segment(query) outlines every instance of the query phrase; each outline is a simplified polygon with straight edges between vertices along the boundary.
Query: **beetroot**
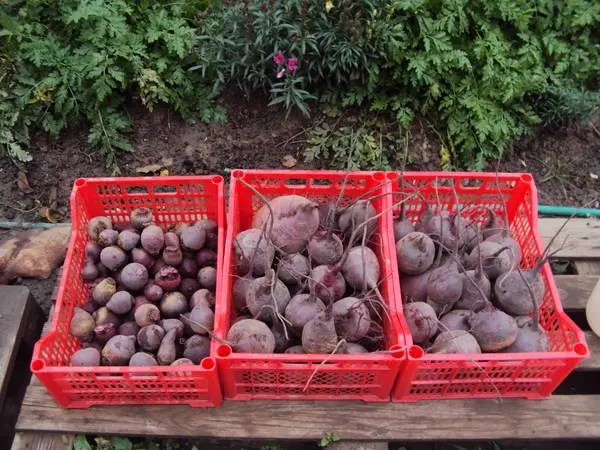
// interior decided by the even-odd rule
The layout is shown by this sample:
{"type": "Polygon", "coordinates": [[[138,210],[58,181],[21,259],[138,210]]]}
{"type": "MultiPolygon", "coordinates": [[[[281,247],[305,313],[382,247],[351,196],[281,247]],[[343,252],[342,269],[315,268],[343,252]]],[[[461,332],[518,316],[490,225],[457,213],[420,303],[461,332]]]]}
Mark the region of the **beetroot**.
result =
{"type": "Polygon", "coordinates": [[[234,303],[236,307],[239,311],[243,311],[247,308],[246,305],[246,294],[248,290],[252,283],[253,279],[248,275],[242,277],[237,277],[233,283],[233,297],[234,303]]]}
{"type": "Polygon", "coordinates": [[[90,314],[93,314],[100,306],[99,304],[94,301],[95,300],[89,299],[85,304],[81,305],[81,309],[82,309],[90,314]]]}
{"type": "Polygon", "coordinates": [[[190,298],[189,303],[190,309],[192,309],[199,304],[203,304],[210,308],[214,308],[215,304],[215,297],[213,293],[207,289],[201,288],[194,292],[190,298]]]}
{"type": "Polygon", "coordinates": [[[138,331],[139,333],[140,328],[135,321],[129,321],[121,324],[118,328],[118,334],[128,336],[137,336],[138,331]]]}
{"type": "Polygon", "coordinates": [[[144,289],[144,295],[149,301],[153,302],[157,302],[162,299],[163,295],[163,289],[152,280],[147,283],[144,289]]]}
{"type": "Polygon", "coordinates": [[[197,275],[197,280],[201,287],[211,290],[215,290],[216,285],[217,273],[216,268],[209,266],[207,266],[200,269],[197,275]]]}
{"type": "Polygon", "coordinates": [[[418,275],[410,276],[401,276],[400,280],[402,296],[405,303],[414,302],[425,302],[427,299],[427,287],[432,275],[432,270],[429,270],[418,275]]]}
{"type": "Polygon", "coordinates": [[[71,356],[70,365],[79,367],[84,366],[100,366],[100,353],[97,349],[92,347],[87,348],[79,349],[71,356]]]}
{"type": "Polygon", "coordinates": [[[343,354],[364,354],[369,353],[368,350],[358,343],[349,342],[344,346],[343,350],[343,354]]]}
{"type": "Polygon", "coordinates": [[[491,283],[483,271],[478,269],[474,270],[468,270],[464,272],[462,293],[460,298],[455,305],[456,308],[461,309],[468,309],[476,312],[485,308],[490,304],[489,299],[491,295],[491,283]]]}
{"type": "Polygon", "coordinates": [[[180,338],[183,336],[184,330],[184,324],[180,320],[172,318],[168,319],[164,319],[160,321],[160,325],[166,333],[172,329],[176,329],[177,331],[177,337],[180,338]]]}
{"type": "MultiPolygon", "coordinates": [[[[200,268],[197,262],[193,259],[188,257],[184,257],[181,263],[177,268],[181,276],[187,278],[195,278],[197,275],[199,268],[200,268]]],[[[205,250],[203,250],[197,253],[199,254],[205,250]]]]}
{"type": "Polygon", "coordinates": [[[216,221],[207,219],[197,221],[194,225],[205,230],[206,236],[204,247],[214,251],[216,251],[218,247],[218,225],[216,221]]]}
{"type": "Polygon", "coordinates": [[[299,294],[291,298],[285,309],[285,317],[296,331],[296,332],[300,333],[306,323],[314,318],[319,312],[324,310],[325,306],[321,300],[315,296],[308,294],[299,294]]]}
{"type": "Polygon", "coordinates": [[[191,298],[193,294],[201,288],[200,283],[196,279],[192,278],[183,278],[180,285],[179,290],[187,299],[191,298]]]}
{"type": "Polygon", "coordinates": [[[206,230],[199,226],[193,225],[186,228],[182,231],[180,236],[182,245],[184,249],[195,251],[202,249],[206,241],[206,230]]]}
{"type": "Polygon", "coordinates": [[[160,303],[160,310],[165,318],[174,318],[178,317],[182,314],[187,311],[188,305],[187,299],[182,293],[178,292],[172,292],[165,294],[163,298],[160,303]]]}
{"type": "Polygon", "coordinates": [[[288,288],[278,279],[273,280],[272,276],[266,276],[253,280],[246,293],[246,304],[252,316],[266,320],[271,320],[275,313],[283,314],[287,305],[291,298],[288,288]]]}
{"type": "Polygon", "coordinates": [[[235,352],[244,353],[273,353],[275,348],[275,339],[271,331],[266,324],[258,320],[252,319],[244,319],[233,324],[230,328],[227,335],[227,341],[231,343],[232,348],[235,352]]]}
{"type": "Polygon", "coordinates": [[[140,235],[134,230],[126,229],[119,233],[118,237],[116,242],[119,247],[126,251],[130,251],[137,246],[140,239],[140,235]]]}
{"type": "Polygon", "coordinates": [[[315,233],[308,243],[308,252],[313,262],[319,265],[332,265],[338,263],[342,256],[344,248],[341,240],[337,235],[324,230],[315,233]]]}
{"type": "Polygon", "coordinates": [[[453,223],[456,235],[458,239],[458,246],[469,252],[483,239],[478,225],[474,222],[457,214],[454,217],[453,223]]]}
{"type": "Polygon", "coordinates": [[[112,312],[105,306],[103,306],[96,310],[92,315],[95,321],[96,325],[102,325],[106,324],[111,323],[118,327],[120,325],[121,321],[117,315],[112,312]]]}
{"type": "Polygon", "coordinates": [[[152,209],[145,207],[140,207],[132,210],[130,217],[130,220],[133,227],[138,230],[142,230],[151,224],[153,220],[152,209]]]}
{"type": "Polygon", "coordinates": [[[93,339],[94,333],[95,322],[92,316],[87,312],[80,308],[76,307],[75,306],[73,316],[70,323],[70,330],[71,334],[82,341],[89,341],[93,339]]]}
{"type": "Polygon", "coordinates": [[[333,304],[333,313],[336,332],[339,337],[349,342],[355,342],[365,337],[369,330],[371,325],[371,319],[369,311],[362,300],[354,297],[347,297],[338,301],[333,304]]]}
{"type": "Polygon", "coordinates": [[[462,330],[442,331],[436,338],[432,346],[427,350],[431,353],[444,354],[481,354],[481,349],[476,339],[469,332],[462,330]]]}
{"type": "Polygon", "coordinates": [[[156,351],[159,347],[165,335],[165,330],[157,324],[153,324],[146,326],[142,327],[137,334],[137,341],[141,349],[148,351],[156,351]]]}
{"type": "Polygon", "coordinates": [[[195,333],[204,335],[213,330],[214,324],[214,313],[210,308],[203,304],[199,304],[193,308],[190,312],[189,319],[189,324],[191,328],[195,333]]]}
{"type": "Polygon", "coordinates": [[[475,247],[465,259],[467,269],[475,269],[480,263],[486,275],[490,280],[494,280],[502,274],[510,270],[512,265],[513,260],[508,249],[493,241],[483,241],[475,247]],[[480,253],[481,255],[481,263],[480,260],[480,253]]]}
{"type": "Polygon", "coordinates": [[[303,250],[312,236],[318,229],[319,221],[318,205],[304,197],[296,195],[285,195],[270,199],[269,206],[264,205],[257,211],[253,218],[252,227],[261,230],[266,223],[265,230],[270,233],[270,239],[281,252],[289,254],[297,253],[303,250]],[[273,216],[271,221],[271,210],[273,216]]]}
{"type": "Polygon", "coordinates": [[[315,292],[316,296],[325,302],[334,302],[342,298],[346,289],[346,282],[342,274],[337,270],[336,266],[331,266],[321,265],[314,268],[311,272],[309,282],[309,289],[315,292]]]}
{"type": "Polygon", "coordinates": [[[366,290],[363,288],[377,289],[380,273],[380,265],[376,255],[369,247],[362,246],[358,246],[350,249],[342,266],[342,273],[348,285],[357,290],[366,290]]]}
{"type": "Polygon", "coordinates": [[[193,365],[194,363],[190,359],[186,358],[179,358],[169,365],[174,366],[178,366],[193,365]]]}
{"type": "Polygon", "coordinates": [[[502,350],[502,352],[507,353],[536,352],[547,352],[550,346],[548,338],[545,331],[532,323],[519,328],[516,340],[512,345],[502,350]]]}
{"type": "Polygon", "coordinates": [[[94,262],[92,260],[88,259],[85,264],[81,272],[82,278],[86,281],[91,281],[95,280],[98,276],[98,269],[94,262]]]}
{"type": "Polygon", "coordinates": [[[144,250],[145,250],[151,255],[155,256],[159,255],[164,245],[164,234],[162,230],[159,226],[155,225],[150,225],[142,230],[140,242],[144,250]]]}
{"type": "Polygon", "coordinates": [[[463,275],[455,271],[449,270],[443,272],[440,276],[436,277],[430,281],[427,287],[428,303],[439,313],[449,311],[461,296],[463,287],[463,275]]]}
{"type": "Polygon", "coordinates": [[[420,232],[412,232],[405,236],[396,243],[396,252],[398,260],[398,267],[401,273],[412,275],[417,275],[423,273],[432,266],[435,255],[435,246],[431,238],[425,234],[420,232]]]}
{"type": "Polygon", "coordinates": [[[133,305],[134,311],[142,305],[144,304],[151,303],[145,296],[141,295],[140,296],[136,296],[134,299],[134,307],[133,305]]]}
{"type": "Polygon", "coordinates": [[[283,352],[286,354],[304,354],[304,351],[302,345],[295,345],[290,347],[289,347],[283,352]]]}
{"type": "Polygon", "coordinates": [[[474,314],[469,320],[470,332],[477,340],[483,352],[496,352],[511,346],[516,340],[518,333],[518,329],[517,324],[514,318],[499,310],[493,310],[491,311],[481,311],[474,314]]]}
{"type": "Polygon", "coordinates": [[[152,354],[144,352],[138,352],[131,356],[129,363],[129,366],[157,366],[158,364],[156,360],[152,354]]]}
{"type": "Polygon", "coordinates": [[[94,329],[94,337],[97,342],[101,344],[105,344],[110,338],[114,337],[117,333],[117,327],[112,323],[108,323],[103,325],[97,325],[94,329]]]}
{"type": "Polygon", "coordinates": [[[539,264],[536,268],[525,270],[519,270],[505,273],[497,279],[494,287],[495,299],[495,304],[503,310],[512,315],[530,315],[536,312],[543,298],[545,291],[544,281],[539,271],[541,267],[539,264]]]}
{"type": "Polygon", "coordinates": [[[141,264],[148,269],[152,268],[155,262],[151,255],[143,249],[139,248],[135,248],[131,250],[132,261],[141,264]]]}
{"type": "Polygon", "coordinates": [[[87,229],[89,237],[93,242],[98,243],[99,237],[103,230],[112,229],[112,223],[110,218],[103,216],[96,216],[89,221],[87,225],[87,229]]]}
{"type": "Polygon", "coordinates": [[[106,229],[101,232],[98,237],[97,242],[101,247],[104,247],[116,245],[119,232],[113,229],[106,229]]]}
{"type": "Polygon", "coordinates": [[[179,265],[183,259],[183,254],[181,248],[179,244],[179,239],[176,234],[172,232],[165,233],[165,247],[162,254],[162,258],[164,262],[168,265],[175,266],[179,265]]]}
{"type": "Polygon", "coordinates": [[[177,358],[177,353],[175,344],[175,340],[177,336],[177,329],[171,329],[164,337],[157,352],[157,360],[160,365],[169,365],[173,363],[177,358]]]}
{"type": "Polygon", "coordinates": [[[443,316],[440,320],[441,324],[439,329],[446,331],[454,330],[458,330],[469,331],[470,327],[469,322],[470,317],[475,313],[470,310],[462,310],[458,309],[449,312],[443,316]]]}
{"type": "Polygon", "coordinates": [[[310,272],[310,266],[307,258],[300,254],[295,254],[293,255],[284,255],[279,261],[277,268],[277,274],[280,280],[287,284],[302,284],[308,276],[310,272]]]}
{"type": "Polygon", "coordinates": [[[450,213],[446,211],[442,211],[442,212],[434,214],[423,224],[421,231],[427,234],[435,241],[440,243],[448,249],[455,249],[457,246],[457,237],[453,219],[450,213]]]}
{"type": "Polygon", "coordinates": [[[210,338],[203,336],[197,335],[193,335],[185,341],[185,344],[183,353],[183,357],[190,359],[194,364],[199,364],[202,359],[210,355],[210,338]]]}
{"type": "Polygon", "coordinates": [[[112,312],[116,314],[125,314],[131,310],[134,304],[134,299],[130,293],[126,291],[117,291],[111,298],[105,306],[112,312]]]}
{"type": "Polygon", "coordinates": [[[150,304],[145,304],[136,309],[135,314],[135,320],[138,326],[142,327],[156,323],[160,320],[160,312],[157,306],[153,304],[149,303],[150,304]]]}
{"type": "Polygon", "coordinates": [[[265,268],[271,266],[274,256],[274,247],[266,238],[260,229],[252,228],[241,232],[237,235],[234,241],[234,246],[237,270],[239,275],[244,275],[250,272],[256,276],[263,276],[265,273],[265,268]]]}
{"type": "Polygon", "coordinates": [[[338,343],[338,339],[332,312],[330,308],[318,313],[314,318],[307,322],[302,331],[302,335],[301,339],[303,349],[305,353],[322,354],[328,354],[334,351],[338,343]]]}
{"type": "Polygon", "coordinates": [[[502,233],[495,234],[487,238],[487,242],[494,242],[498,243],[502,247],[509,247],[510,251],[507,252],[509,260],[513,263],[513,267],[517,267],[521,264],[522,254],[520,246],[516,241],[509,236],[509,232],[505,229],[502,233]]]}
{"type": "Polygon", "coordinates": [[[86,243],[85,250],[85,255],[86,259],[90,260],[95,263],[99,262],[100,253],[102,249],[97,243],[91,241],[86,243]]]}
{"type": "Polygon", "coordinates": [[[164,266],[157,272],[154,278],[155,283],[159,286],[166,292],[175,291],[179,286],[181,282],[181,277],[178,271],[174,267],[170,266],[164,266]]]}
{"type": "Polygon", "coordinates": [[[124,336],[118,335],[113,337],[107,342],[102,350],[102,362],[104,365],[119,366],[123,366],[128,365],[130,359],[135,352],[135,338],[132,336],[124,336]]]}
{"type": "Polygon", "coordinates": [[[123,250],[119,247],[115,246],[104,247],[100,254],[100,259],[103,265],[107,267],[110,270],[115,271],[120,269],[126,264],[127,260],[127,256],[123,250]]]}
{"type": "Polygon", "coordinates": [[[369,220],[376,216],[376,211],[371,202],[366,200],[359,200],[343,210],[338,217],[338,225],[340,229],[344,234],[349,235],[354,232],[359,236],[363,236],[364,230],[367,230],[366,234],[367,240],[371,237],[375,231],[377,225],[376,220],[369,220]]]}
{"type": "Polygon", "coordinates": [[[406,321],[412,335],[413,341],[416,344],[420,344],[425,342],[434,336],[438,330],[438,320],[434,309],[426,303],[422,302],[407,303],[403,308],[406,321]]]}
{"type": "Polygon", "coordinates": [[[283,326],[281,322],[277,320],[275,320],[270,328],[275,340],[275,353],[283,353],[286,349],[294,344],[293,337],[288,330],[287,337],[283,326]]]}
{"type": "Polygon", "coordinates": [[[401,239],[408,234],[415,231],[414,225],[410,220],[406,219],[400,219],[394,221],[394,239],[396,242],[401,239]]]}
{"type": "MultiPolygon", "coordinates": [[[[206,248],[204,248],[196,253],[196,257],[195,262],[197,263],[197,267],[202,267],[209,266],[216,267],[218,258],[216,252],[206,248]]],[[[197,273],[198,269],[194,272],[197,273]]]]}

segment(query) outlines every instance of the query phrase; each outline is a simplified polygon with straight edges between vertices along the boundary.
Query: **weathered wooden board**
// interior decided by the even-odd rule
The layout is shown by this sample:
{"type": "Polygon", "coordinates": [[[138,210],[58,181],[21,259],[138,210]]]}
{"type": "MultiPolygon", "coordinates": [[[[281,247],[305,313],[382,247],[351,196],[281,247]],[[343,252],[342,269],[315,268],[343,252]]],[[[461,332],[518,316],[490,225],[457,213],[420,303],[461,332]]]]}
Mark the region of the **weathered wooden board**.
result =
{"type": "Polygon", "coordinates": [[[600,283],[600,275],[555,275],[555,279],[559,292],[560,298],[564,309],[568,311],[569,310],[584,309],[587,302],[594,288],[599,281],[600,283]]]}
{"type": "Polygon", "coordinates": [[[318,440],[326,433],[335,433],[343,439],[366,440],[507,439],[533,439],[568,438],[575,439],[600,438],[600,396],[587,395],[555,396],[545,401],[530,401],[517,399],[489,400],[451,400],[410,404],[325,401],[257,401],[241,402],[227,401],[218,409],[201,409],[184,406],[117,406],[72,410],[58,408],[42,386],[31,385],[25,398],[16,431],[35,430],[102,435],[207,437],[229,439],[289,439],[318,440]],[[434,427],[431,421],[432,409],[437,410],[434,427]]]}
{"type": "Polygon", "coordinates": [[[575,261],[574,263],[578,274],[583,275],[593,275],[600,276],[600,260],[595,261],[575,261]]]}
{"type": "Polygon", "coordinates": [[[12,444],[11,450],[71,450],[74,438],[74,436],[72,435],[53,433],[46,433],[28,432],[26,433],[18,433],[16,434],[12,444]]]}
{"type": "Polygon", "coordinates": [[[596,336],[593,332],[589,331],[585,331],[586,341],[590,350],[590,357],[585,359],[579,364],[577,369],[586,370],[600,370],[600,337],[596,336]]]}
{"type": "MultiPolygon", "coordinates": [[[[600,220],[591,218],[575,218],[570,220],[553,243],[552,248],[556,249],[565,242],[564,248],[554,256],[557,258],[580,259],[596,260],[600,259],[600,220]]],[[[539,218],[539,233],[545,245],[547,244],[565,222],[566,218],[539,218]]]]}

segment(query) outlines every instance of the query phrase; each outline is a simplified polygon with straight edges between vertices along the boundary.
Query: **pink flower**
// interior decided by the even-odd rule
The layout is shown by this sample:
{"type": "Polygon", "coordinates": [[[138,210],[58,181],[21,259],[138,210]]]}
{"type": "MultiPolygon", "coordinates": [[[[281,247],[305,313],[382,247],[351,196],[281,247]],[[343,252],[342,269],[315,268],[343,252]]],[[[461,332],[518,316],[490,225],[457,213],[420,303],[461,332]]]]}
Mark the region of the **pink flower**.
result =
{"type": "Polygon", "coordinates": [[[280,65],[286,64],[285,63],[285,56],[284,56],[282,51],[280,49],[275,56],[273,58],[274,63],[280,65]]]}
{"type": "Polygon", "coordinates": [[[290,72],[292,72],[296,71],[297,67],[298,60],[296,57],[293,57],[289,58],[287,63],[287,67],[290,72]]]}

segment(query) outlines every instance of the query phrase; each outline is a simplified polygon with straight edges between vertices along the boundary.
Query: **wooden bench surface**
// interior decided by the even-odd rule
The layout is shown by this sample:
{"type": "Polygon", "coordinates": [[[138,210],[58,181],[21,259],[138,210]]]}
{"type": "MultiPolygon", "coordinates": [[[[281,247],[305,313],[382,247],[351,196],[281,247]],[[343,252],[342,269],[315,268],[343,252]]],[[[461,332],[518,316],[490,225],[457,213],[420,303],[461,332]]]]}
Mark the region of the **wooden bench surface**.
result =
{"type": "MultiPolygon", "coordinates": [[[[343,439],[379,441],[408,440],[545,439],[559,438],[580,439],[600,439],[600,395],[555,395],[546,400],[534,401],[511,399],[425,401],[411,404],[390,403],[277,401],[224,402],[221,408],[197,409],[186,406],[115,406],[73,410],[60,409],[36,379],[30,386],[24,400],[17,428],[20,432],[30,431],[101,435],[208,437],[228,439],[289,439],[318,440],[326,433],[336,433],[343,439]],[[431,414],[437,409],[434,422],[431,414]]],[[[565,312],[581,314],[600,274],[600,260],[591,260],[584,275],[556,275],[565,312]]],[[[600,338],[586,330],[586,337],[592,353],[577,369],[577,374],[600,370],[600,338]]],[[[600,242],[600,229],[593,229],[600,242]]],[[[540,229],[544,227],[545,219],[540,219],[540,229]]],[[[578,245],[585,240],[574,241],[578,245]]]]}

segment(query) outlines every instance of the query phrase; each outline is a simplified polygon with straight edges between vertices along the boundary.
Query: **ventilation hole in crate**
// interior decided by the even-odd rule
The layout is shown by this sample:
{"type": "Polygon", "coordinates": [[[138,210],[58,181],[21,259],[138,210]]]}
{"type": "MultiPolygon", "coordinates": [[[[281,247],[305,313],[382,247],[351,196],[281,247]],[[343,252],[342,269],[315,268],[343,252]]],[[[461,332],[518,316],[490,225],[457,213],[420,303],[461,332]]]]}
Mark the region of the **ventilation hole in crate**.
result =
{"type": "Polygon", "coordinates": [[[158,194],[161,193],[176,193],[177,191],[177,187],[172,185],[160,185],[156,186],[152,187],[153,192],[158,194]]]}
{"type": "Polygon", "coordinates": [[[483,184],[483,180],[478,178],[463,178],[460,182],[460,187],[468,189],[469,188],[480,188],[483,184]]]}
{"type": "Polygon", "coordinates": [[[318,186],[329,186],[332,184],[331,180],[327,179],[322,179],[319,178],[311,180],[311,185],[318,186]]]}
{"type": "Polygon", "coordinates": [[[290,178],[285,180],[284,181],[285,186],[295,188],[300,186],[301,187],[305,187],[307,183],[305,179],[294,178],[290,178]]]}
{"type": "Polygon", "coordinates": [[[148,188],[145,186],[127,186],[125,191],[129,194],[148,194],[148,188]]]}

